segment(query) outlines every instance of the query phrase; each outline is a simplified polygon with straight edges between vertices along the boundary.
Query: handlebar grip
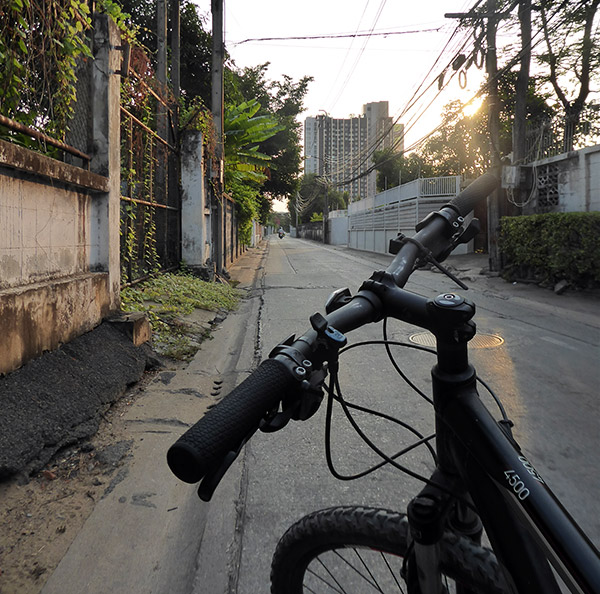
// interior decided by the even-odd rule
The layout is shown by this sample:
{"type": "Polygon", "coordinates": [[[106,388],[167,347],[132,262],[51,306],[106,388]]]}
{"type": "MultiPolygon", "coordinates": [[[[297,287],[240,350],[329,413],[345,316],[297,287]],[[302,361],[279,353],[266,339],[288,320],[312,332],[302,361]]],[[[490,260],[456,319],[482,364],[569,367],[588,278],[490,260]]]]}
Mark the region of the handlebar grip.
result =
{"type": "Polygon", "coordinates": [[[448,203],[458,211],[460,215],[464,217],[472,211],[477,202],[484,199],[494,190],[498,187],[499,183],[498,177],[492,173],[488,172],[478,178],[474,181],[463,191],[448,203]]]}
{"type": "Polygon", "coordinates": [[[188,483],[196,483],[229,452],[237,449],[245,437],[257,427],[259,422],[268,411],[276,407],[288,390],[298,383],[287,366],[276,359],[267,359],[249,376],[203,417],[172,445],[167,454],[167,462],[172,472],[181,480],[188,483]]]}

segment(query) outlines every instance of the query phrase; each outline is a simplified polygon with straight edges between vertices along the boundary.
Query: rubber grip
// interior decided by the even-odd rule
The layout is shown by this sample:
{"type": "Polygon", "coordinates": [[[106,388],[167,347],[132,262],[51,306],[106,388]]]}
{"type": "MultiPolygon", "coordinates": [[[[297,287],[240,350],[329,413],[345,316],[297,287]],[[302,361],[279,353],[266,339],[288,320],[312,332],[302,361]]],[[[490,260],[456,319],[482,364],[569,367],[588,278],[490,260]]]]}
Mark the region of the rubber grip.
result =
{"type": "Polygon", "coordinates": [[[171,446],[167,454],[167,462],[172,472],[180,479],[188,483],[195,483],[201,480],[204,475],[223,459],[224,455],[238,448],[242,440],[255,428],[266,413],[280,403],[287,390],[299,385],[289,368],[283,363],[275,359],[267,359],[248,377],[214,407],[171,446]]]}
{"type": "Polygon", "coordinates": [[[499,180],[496,175],[488,172],[475,180],[462,192],[448,203],[456,208],[461,216],[465,217],[473,210],[477,202],[486,198],[491,192],[497,188],[499,184],[499,180]]]}

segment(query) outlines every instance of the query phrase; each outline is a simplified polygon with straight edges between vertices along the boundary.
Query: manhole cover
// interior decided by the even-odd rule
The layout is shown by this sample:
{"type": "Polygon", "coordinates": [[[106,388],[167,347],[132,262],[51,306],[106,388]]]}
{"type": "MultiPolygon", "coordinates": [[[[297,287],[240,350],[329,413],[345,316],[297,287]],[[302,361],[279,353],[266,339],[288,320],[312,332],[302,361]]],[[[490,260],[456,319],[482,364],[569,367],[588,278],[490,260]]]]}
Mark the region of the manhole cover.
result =
{"type": "MultiPolygon", "coordinates": [[[[486,334],[482,333],[476,335],[469,343],[470,348],[492,348],[500,346],[504,343],[504,339],[498,335],[486,334]]],[[[421,332],[410,336],[409,340],[414,343],[424,346],[431,347],[435,347],[436,343],[434,335],[429,332],[421,332]]]]}

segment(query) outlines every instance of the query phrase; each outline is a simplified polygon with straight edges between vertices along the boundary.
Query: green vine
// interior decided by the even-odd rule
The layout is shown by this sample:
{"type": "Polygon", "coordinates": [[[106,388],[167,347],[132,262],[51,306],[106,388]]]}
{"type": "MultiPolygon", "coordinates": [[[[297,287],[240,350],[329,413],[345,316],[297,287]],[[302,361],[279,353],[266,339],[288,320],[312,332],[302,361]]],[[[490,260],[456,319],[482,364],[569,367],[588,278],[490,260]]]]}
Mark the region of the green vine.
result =
{"type": "Polygon", "coordinates": [[[203,144],[207,152],[207,158],[215,158],[215,149],[216,145],[214,124],[211,111],[207,109],[202,100],[198,95],[192,99],[189,104],[182,107],[180,114],[180,128],[183,130],[199,130],[202,134],[203,144]]]}
{"type": "MultiPolygon", "coordinates": [[[[88,33],[92,24],[87,0],[3,0],[0,11],[0,113],[24,125],[35,128],[56,139],[64,141],[77,99],[77,69],[80,61],[92,58],[88,33]]],[[[97,10],[108,14],[115,20],[123,38],[131,42],[135,39],[136,29],[130,25],[130,19],[113,0],[97,0],[97,10]]],[[[57,150],[39,144],[26,135],[0,127],[0,136],[31,148],[39,148],[53,155],[57,150]]]]}
{"type": "Polygon", "coordinates": [[[122,39],[132,44],[136,42],[139,27],[132,24],[131,16],[127,13],[123,12],[120,5],[112,0],[97,0],[97,5],[96,7],[99,12],[107,14],[113,19],[120,31],[122,39]]]}
{"type": "MultiPolygon", "coordinates": [[[[156,241],[157,231],[156,182],[155,178],[159,160],[159,151],[154,137],[124,114],[122,118],[121,149],[121,176],[124,192],[129,199],[127,209],[122,209],[121,244],[122,281],[129,282],[143,276],[157,272],[161,267],[156,241]]],[[[150,129],[156,128],[156,101],[149,87],[154,79],[154,73],[148,56],[142,48],[134,44],[131,48],[131,68],[135,74],[121,80],[121,103],[128,112],[150,129]]]]}
{"type": "MultiPolygon", "coordinates": [[[[35,127],[56,138],[64,140],[68,120],[73,113],[73,105],[76,99],[76,69],[78,59],[92,57],[86,34],[91,25],[88,6],[84,0],[8,0],[0,20],[0,61],[4,66],[0,71],[0,109],[3,114],[23,124],[35,127]]],[[[22,136],[3,130],[3,136],[8,136],[25,144],[32,144],[22,136]]]]}

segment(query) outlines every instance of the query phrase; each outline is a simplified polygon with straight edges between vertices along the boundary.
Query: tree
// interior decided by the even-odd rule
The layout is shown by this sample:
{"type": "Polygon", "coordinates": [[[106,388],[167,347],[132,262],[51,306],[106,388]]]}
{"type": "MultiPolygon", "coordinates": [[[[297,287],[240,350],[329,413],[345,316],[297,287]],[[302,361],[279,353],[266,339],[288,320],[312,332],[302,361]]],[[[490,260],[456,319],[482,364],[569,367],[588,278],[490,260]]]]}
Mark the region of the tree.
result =
{"type": "MultiPolygon", "coordinates": [[[[265,118],[270,117],[278,126],[277,132],[249,145],[243,159],[251,159],[258,169],[246,171],[251,174],[246,180],[237,180],[242,183],[259,183],[248,178],[255,174],[263,177],[259,188],[258,209],[264,223],[273,198],[284,198],[294,193],[298,187],[298,180],[301,170],[301,127],[296,118],[304,109],[303,101],[312,77],[304,77],[297,82],[287,75],[278,81],[267,80],[268,63],[240,70],[227,56],[224,71],[225,109],[236,109],[243,104],[257,103],[260,107],[251,117],[265,118]],[[268,169],[260,173],[259,161],[265,156],[270,158],[268,169]]],[[[211,104],[211,69],[212,37],[205,29],[207,15],[200,15],[192,0],[181,0],[181,88],[185,112],[193,119],[198,111],[211,104]]],[[[155,29],[157,0],[121,0],[124,9],[130,13],[135,24],[139,26],[141,32],[140,41],[154,55],[156,51],[156,40],[155,29]]],[[[226,161],[235,158],[228,170],[229,174],[239,175],[240,169],[252,164],[237,160],[242,154],[236,150],[226,152],[226,161]]],[[[229,143],[235,135],[230,134],[229,143]]]]}
{"type": "Polygon", "coordinates": [[[272,115],[257,115],[261,105],[255,99],[236,106],[230,106],[225,110],[224,126],[225,180],[226,188],[231,181],[235,180],[241,183],[248,182],[262,184],[268,180],[268,167],[272,160],[270,156],[259,151],[259,145],[279,132],[282,128],[272,115]]]}
{"type": "Polygon", "coordinates": [[[288,202],[288,207],[292,220],[296,221],[296,213],[298,216],[298,223],[305,223],[311,221],[314,214],[322,216],[325,210],[333,210],[346,208],[347,204],[347,193],[345,198],[343,193],[335,190],[327,183],[326,179],[315,174],[308,174],[301,177],[299,181],[299,190],[295,195],[291,196],[288,202]]]}
{"type": "MultiPolygon", "coordinates": [[[[182,0],[180,7],[180,74],[182,95],[187,102],[192,101],[197,97],[201,97],[203,104],[210,107],[211,99],[211,76],[212,36],[205,28],[207,19],[207,15],[200,15],[195,4],[190,0],[182,0]]],[[[148,50],[151,56],[155,56],[157,49],[156,22],[157,0],[119,0],[123,10],[129,14],[133,23],[138,27],[137,41],[148,50]]],[[[169,44],[172,31],[171,20],[169,13],[168,28],[169,44]]]]}
{"type": "Polygon", "coordinates": [[[258,150],[260,144],[278,132],[281,127],[272,115],[257,115],[261,105],[255,99],[236,106],[229,106],[224,112],[225,188],[236,202],[240,233],[243,242],[249,243],[251,230],[252,220],[258,218],[264,221],[270,207],[265,213],[265,203],[261,196],[261,187],[267,179],[271,157],[258,150]]]}
{"type": "Polygon", "coordinates": [[[301,126],[296,118],[304,109],[303,102],[312,77],[304,77],[297,82],[285,74],[280,81],[271,81],[266,78],[269,62],[233,72],[233,77],[226,89],[226,98],[228,102],[233,98],[245,100],[256,100],[262,105],[258,115],[271,114],[282,127],[279,132],[259,145],[259,151],[272,157],[272,168],[262,190],[266,200],[270,202],[274,197],[285,198],[292,195],[298,189],[298,181],[301,170],[301,126]]]}
{"type": "Polygon", "coordinates": [[[455,175],[465,175],[474,177],[488,170],[490,156],[486,117],[482,110],[478,110],[475,114],[468,116],[462,115],[463,106],[460,101],[452,101],[445,106],[443,112],[443,123],[438,129],[426,142],[420,153],[431,165],[431,174],[438,176],[455,175]]]}
{"type": "Polygon", "coordinates": [[[377,150],[373,153],[372,159],[373,165],[377,171],[376,182],[376,187],[377,191],[383,191],[401,184],[401,172],[403,157],[401,153],[395,152],[392,148],[387,149],[377,150]]]}
{"type": "MultiPolygon", "coordinates": [[[[475,177],[482,174],[489,168],[490,158],[490,146],[486,112],[482,109],[469,116],[463,114],[463,104],[459,101],[452,101],[445,106],[443,112],[443,123],[436,132],[432,134],[418,154],[430,165],[429,174],[438,176],[451,175],[464,175],[468,177],[475,177]]],[[[499,118],[499,130],[498,147],[501,155],[507,155],[511,152],[513,145],[512,135],[517,98],[515,90],[518,76],[517,71],[506,71],[498,82],[499,118]]],[[[541,91],[542,86],[538,77],[529,77],[527,91],[524,104],[525,117],[528,123],[534,126],[538,126],[552,118],[555,112],[549,103],[549,93],[541,91]]],[[[402,181],[408,181],[408,177],[401,173],[402,181]]]]}
{"type": "Polygon", "coordinates": [[[600,4],[600,0],[582,0],[578,2],[558,2],[554,0],[541,0],[539,7],[541,20],[547,52],[537,57],[539,61],[548,67],[547,78],[565,112],[565,126],[563,148],[565,152],[573,149],[575,131],[578,125],[590,91],[592,78],[597,77],[600,64],[600,56],[597,50],[600,43],[600,33],[595,23],[600,4]],[[560,26],[555,26],[550,19],[559,13],[560,26]]]}

